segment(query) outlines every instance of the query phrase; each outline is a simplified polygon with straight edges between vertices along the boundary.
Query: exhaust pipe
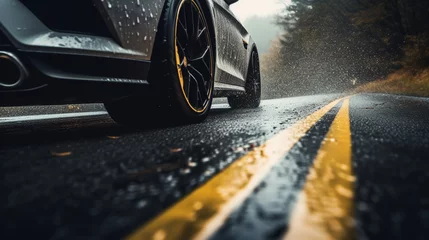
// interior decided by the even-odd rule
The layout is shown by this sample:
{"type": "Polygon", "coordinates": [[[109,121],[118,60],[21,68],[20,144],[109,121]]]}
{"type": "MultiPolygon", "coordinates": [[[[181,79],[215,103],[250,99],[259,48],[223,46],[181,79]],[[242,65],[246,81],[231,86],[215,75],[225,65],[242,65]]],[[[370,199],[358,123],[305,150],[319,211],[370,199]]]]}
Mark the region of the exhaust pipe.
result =
{"type": "Polygon", "coordinates": [[[12,53],[8,52],[0,51],[0,86],[2,87],[11,88],[19,86],[29,75],[28,71],[16,55],[12,53]]]}

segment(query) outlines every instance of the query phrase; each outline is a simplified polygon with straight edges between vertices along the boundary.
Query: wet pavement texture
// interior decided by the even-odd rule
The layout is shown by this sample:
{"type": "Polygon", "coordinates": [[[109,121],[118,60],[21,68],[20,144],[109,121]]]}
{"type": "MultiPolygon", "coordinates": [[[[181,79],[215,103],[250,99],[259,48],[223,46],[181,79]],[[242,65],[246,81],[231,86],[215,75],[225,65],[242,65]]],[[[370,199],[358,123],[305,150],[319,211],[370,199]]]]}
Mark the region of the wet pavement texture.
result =
{"type": "MultiPolygon", "coordinates": [[[[89,117],[6,123],[0,123],[0,169],[3,180],[0,187],[0,239],[21,239],[29,237],[39,239],[120,239],[161,213],[250,151],[268,140],[275,134],[288,127],[341,96],[337,95],[319,95],[264,101],[259,109],[232,110],[226,105],[215,105],[208,119],[200,124],[144,130],[130,129],[116,124],[106,115],[89,117]]],[[[356,239],[427,239],[429,235],[429,194],[426,190],[429,180],[429,99],[423,98],[376,94],[354,95],[350,101],[350,117],[352,148],[352,166],[356,179],[353,199],[356,225],[356,239]]],[[[213,235],[212,239],[281,239],[288,230],[289,220],[318,150],[341,105],[339,103],[315,125],[307,133],[270,172],[242,205],[235,209],[223,226],[213,235]]]]}

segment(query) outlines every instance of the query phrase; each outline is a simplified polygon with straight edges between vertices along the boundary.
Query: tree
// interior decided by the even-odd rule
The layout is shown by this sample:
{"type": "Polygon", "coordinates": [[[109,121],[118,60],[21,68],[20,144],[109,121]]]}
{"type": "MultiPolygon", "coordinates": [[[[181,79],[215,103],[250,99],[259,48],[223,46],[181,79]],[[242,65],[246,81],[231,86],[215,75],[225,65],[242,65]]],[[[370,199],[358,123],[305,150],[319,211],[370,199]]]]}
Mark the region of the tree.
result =
{"type": "MultiPolygon", "coordinates": [[[[269,65],[263,69],[264,73],[269,84],[274,84],[275,91],[271,94],[276,97],[280,95],[284,96],[343,91],[352,87],[357,83],[363,83],[377,79],[387,74],[403,65],[404,49],[409,41],[411,34],[419,36],[428,31],[429,21],[429,1],[425,0],[292,0],[292,4],[286,7],[284,11],[278,16],[277,23],[286,31],[279,40],[277,45],[270,50],[268,59],[269,65]]],[[[419,57],[425,59],[425,54],[419,57]]]]}

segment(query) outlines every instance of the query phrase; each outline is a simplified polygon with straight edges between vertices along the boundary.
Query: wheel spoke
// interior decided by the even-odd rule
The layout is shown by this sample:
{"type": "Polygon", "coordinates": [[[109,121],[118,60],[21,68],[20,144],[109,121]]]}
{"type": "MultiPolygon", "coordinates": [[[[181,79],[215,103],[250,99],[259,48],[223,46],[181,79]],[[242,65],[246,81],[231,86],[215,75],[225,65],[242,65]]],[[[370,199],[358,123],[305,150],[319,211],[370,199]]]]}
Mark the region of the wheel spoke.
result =
{"type": "Polygon", "coordinates": [[[192,88],[189,93],[189,100],[190,102],[193,106],[198,108],[199,106],[199,98],[200,92],[199,94],[198,84],[196,79],[192,77],[191,73],[189,78],[190,80],[190,84],[192,88]]]}
{"type": "Polygon", "coordinates": [[[206,55],[210,53],[210,46],[207,46],[207,47],[201,56],[198,57],[191,60],[189,61],[193,64],[198,63],[196,64],[200,63],[204,64],[203,65],[210,74],[211,72],[210,66],[209,68],[205,60],[205,57],[209,55],[206,55]]]}
{"type": "Polygon", "coordinates": [[[198,93],[197,97],[198,95],[198,103],[201,105],[199,106],[204,106],[206,101],[207,97],[206,98],[204,94],[203,96],[199,90],[198,89],[197,95],[198,93]]]}
{"type": "Polygon", "coordinates": [[[192,3],[187,3],[189,4],[186,4],[185,8],[188,7],[187,11],[189,15],[187,15],[187,32],[189,39],[190,40],[194,38],[195,25],[194,21],[194,17],[195,11],[193,6],[192,3]]]}
{"type": "Polygon", "coordinates": [[[191,66],[189,69],[190,71],[190,76],[195,79],[198,85],[199,90],[201,94],[205,97],[204,100],[207,100],[209,92],[208,92],[207,88],[207,84],[203,75],[198,70],[191,66]]]}
{"type": "Polygon", "coordinates": [[[202,34],[206,31],[206,27],[204,27],[204,28],[200,30],[199,28],[198,31],[197,40],[199,40],[200,39],[202,34]]]}
{"type": "Polygon", "coordinates": [[[193,15],[194,30],[193,28],[193,36],[196,41],[199,39],[200,22],[200,15],[198,11],[199,10],[193,10],[197,12],[193,15]]]}
{"type": "Polygon", "coordinates": [[[184,27],[184,28],[186,32],[188,28],[187,15],[187,11],[185,7],[183,7],[183,12],[181,13],[184,27]]]}
{"type": "Polygon", "coordinates": [[[181,20],[180,21],[180,18],[178,22],[181,27],[183,31],[179,32],[180,33],[185,35],[186,39],[187,42],[189,39],[189,37],[187,31],[187,27],[183,24],[181,20]]]}
{"type": "Polygon", "coordinates": [[[191,62],[196,61],[198,61],[204,59],[204,58],[210,51],[210,46],[207,46],[205,50],[204,51],[201,56],[195,58],[190,60],[191,62]]]}
{"type": "Polygon", "coordinates": [[[205,101],[208,100],[207,91],[204,85],[204,82],[199,81],[191,72],[190,74],[190,78],[193,79],[196,85],[196,90],[195,88],[197,99],[197,104],[201,103],[201,106],[203,106],[205,105],[205,101]]]}
{"type": "Polygon", "coordinates": [[[186,69],[185,71],[181,71],[183,72],[184,84],[183,88],[186,96],[189,97],[190,91],[190,81],[191,81],[189,72],[186,69]]]}

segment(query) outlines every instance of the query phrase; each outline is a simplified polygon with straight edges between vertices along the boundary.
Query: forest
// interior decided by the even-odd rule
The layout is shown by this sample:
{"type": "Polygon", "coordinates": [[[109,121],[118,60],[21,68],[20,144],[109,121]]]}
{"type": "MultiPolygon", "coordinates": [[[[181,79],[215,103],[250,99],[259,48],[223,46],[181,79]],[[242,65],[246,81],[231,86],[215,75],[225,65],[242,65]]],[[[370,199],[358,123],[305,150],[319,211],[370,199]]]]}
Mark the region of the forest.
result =
{"type": "Polygon", "coordinates": [[[292,0],[292,4],[285,5],[284,10],[277,17],[276,22],[285,32],[271,46],[268,52],[261,56],[261,67],[263,78],[263,94],[265,98],[272,98],[323,93],[350,91],[371,91],[429,96],[429,0],[292,0]]]}

